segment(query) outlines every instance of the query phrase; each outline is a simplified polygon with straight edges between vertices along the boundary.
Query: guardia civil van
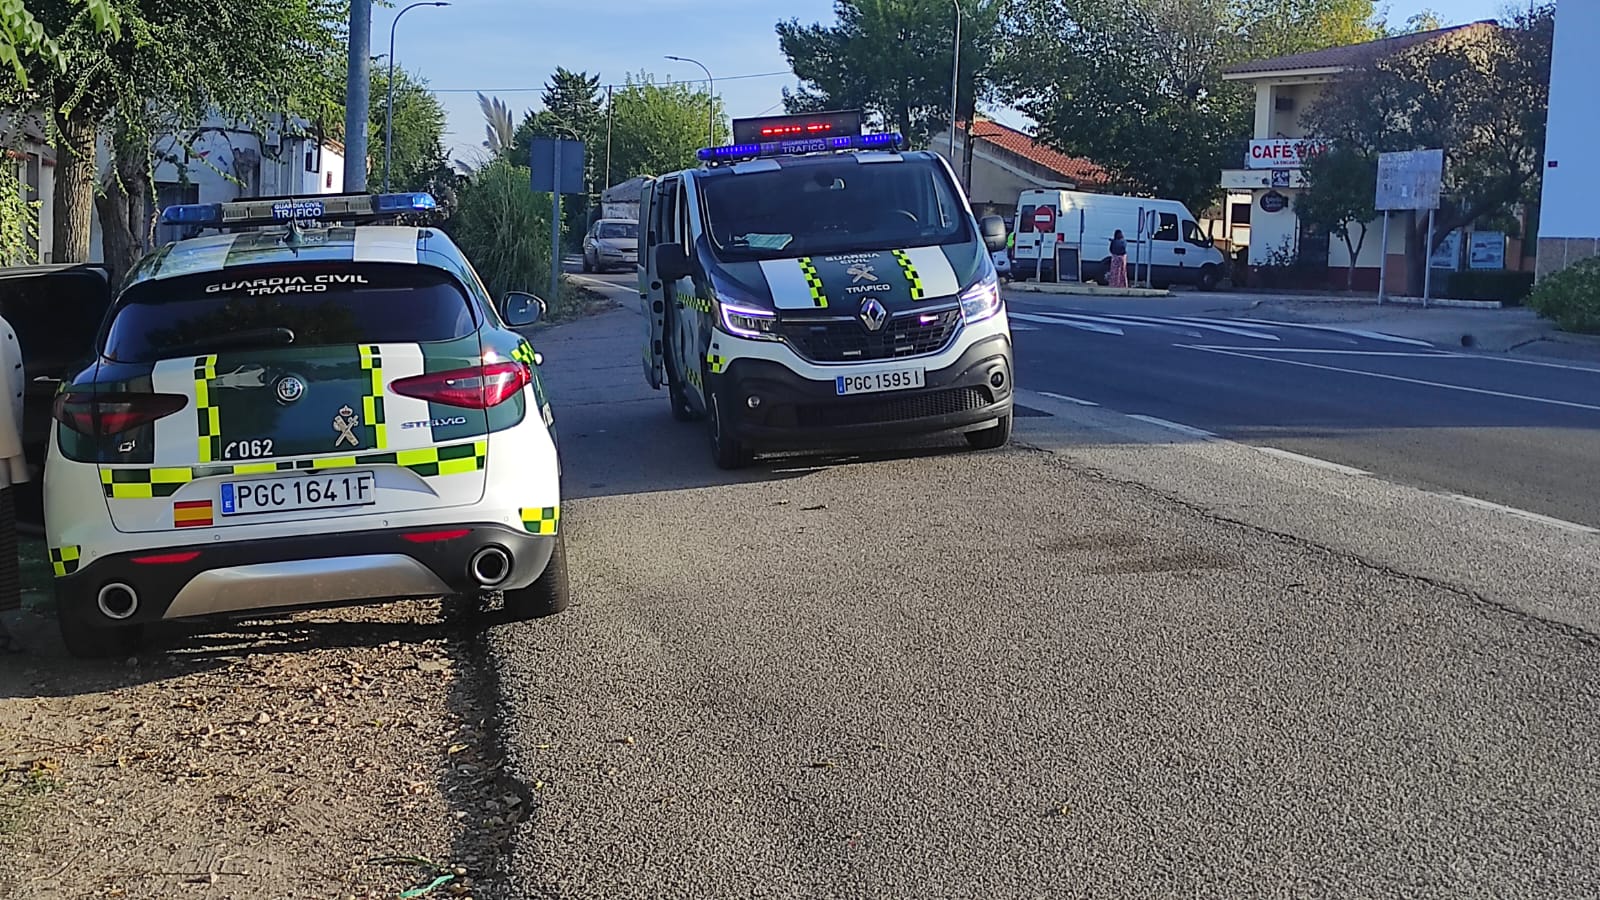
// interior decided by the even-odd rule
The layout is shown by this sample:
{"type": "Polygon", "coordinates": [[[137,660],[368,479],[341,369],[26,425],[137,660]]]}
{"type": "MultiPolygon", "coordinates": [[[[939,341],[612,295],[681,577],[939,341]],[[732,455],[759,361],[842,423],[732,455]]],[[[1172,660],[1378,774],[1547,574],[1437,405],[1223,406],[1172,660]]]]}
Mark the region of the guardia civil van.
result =
{"type": "Polygon", "coordinates": [[[545,615],[567,606],[568,590],[560,514],[559,465],[551,409],[536,368],[540,358],[513,328],[532,324],[544,310],[540,298],[515,292],[496,305],[461,251],[439,229],[375,223],[436,205],[427,194],[337,196],[168,207],[162,214],[167,224],[225,231],[165,245],[138,263],[105,314],[90,362],[65,380],[56,398],[44,484],[46,526],[63,638],[71,653],[88,656],[130,652],[147,622],[316,606],[500,591],[513,616],[545,615]]]}
{"type": "Polygon", "coordinates": [[[713,457],[724,468],[744,466],[757,452],[825,448],[864,439],[943,433],[963,434],[974,448],[994,449],[1008,442],[1012,427],[1013,375],[1011,336],[990,252],[1005,247],[1006,224],[996,216],[977,222],[948,164],[933,152],[906,152],[897,134],[864,134],[856,111],[734,120],[734,145],[701,149],[701,167],[657,177],[646,189],[641,225],[640,292],[647,321],[643,371],[652,388],[666,388],[675,418],[708,420],[713,457]]]}

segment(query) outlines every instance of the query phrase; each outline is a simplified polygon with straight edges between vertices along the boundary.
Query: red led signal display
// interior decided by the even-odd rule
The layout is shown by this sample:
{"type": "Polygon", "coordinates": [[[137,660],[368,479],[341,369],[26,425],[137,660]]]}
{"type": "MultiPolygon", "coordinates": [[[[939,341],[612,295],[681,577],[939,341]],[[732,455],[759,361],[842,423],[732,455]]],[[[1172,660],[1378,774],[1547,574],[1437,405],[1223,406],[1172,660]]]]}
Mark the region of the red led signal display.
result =
{"type": "Polygon", "coordinates": [[[776,116],[733,120],[733,136],[735,144],[760,143],[811,138],[854,136],[862,133],[862,114],[856,111],[818,113],[796,116],[776,116]]]}

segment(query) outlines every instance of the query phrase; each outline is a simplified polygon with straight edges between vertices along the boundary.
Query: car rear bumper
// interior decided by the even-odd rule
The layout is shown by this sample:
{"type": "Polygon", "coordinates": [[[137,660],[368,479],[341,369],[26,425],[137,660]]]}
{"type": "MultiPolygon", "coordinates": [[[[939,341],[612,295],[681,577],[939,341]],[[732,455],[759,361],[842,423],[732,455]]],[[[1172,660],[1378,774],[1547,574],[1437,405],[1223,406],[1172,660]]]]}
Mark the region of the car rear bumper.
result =
{"type": "MultiPolygon", "coordinates": [[[[1007,335],[995,335],[970,345],[949,367],[926,370],[924,388],[840,397],[834,383],[805,378],[771,360],[735,359],[712,385],[729,403],[724,413],[730,433],[756,449],[805,449],[891,438],[979,430],[1012,413],[1013,377],[1011,344],[1007,335]],[[759,405],[752,410],[748,398],[759,397],[759,405]]],[[[906,359],[907,365],[916,365],[917,359],[906,359]]]]}
{"type": "MultiPolygon", "coordinates": [[[[553,535],[537,535],[500,524],[477,524],[431,529],[415,528],[284,537],[225,543],[170,546],[104,556],[72,574],[55,579],[61,614],[100,626],[335,605],[349,605],[486,590],[517,589],[532,583],[547,566],[557,538],[553,535]],[[483,584],[471,574],[474,559],[489,563],[497,552],[510,558],[509,574],[490,586],[483,584]],[[115,584],[127,588],[135,599],[131,614],[110,615],[102,606],[102,593],[115,584]]],[[[108,606],[120,614],[129,604],[115,588],[106,597],[108,606]]]]}

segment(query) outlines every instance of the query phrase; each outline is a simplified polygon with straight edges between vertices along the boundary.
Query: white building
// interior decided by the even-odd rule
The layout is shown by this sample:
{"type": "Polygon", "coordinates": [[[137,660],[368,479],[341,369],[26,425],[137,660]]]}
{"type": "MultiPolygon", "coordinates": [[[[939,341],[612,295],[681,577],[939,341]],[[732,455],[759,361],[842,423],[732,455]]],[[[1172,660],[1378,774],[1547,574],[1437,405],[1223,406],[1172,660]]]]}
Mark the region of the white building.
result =
{"type": "Polygon", "coordinates": [[[1600,44],[1600,4],[1590,0],[1561,0],[1557,4],[1548,115],[1548,126],[1538,247],[1538,273],[1541,277],[1585,258],[1600,255],[1600,161],[1595,158],[1595,147],[1600,144],[1600,116],[1595,115],[1594,86],[1600,67],[1592,55],[1600,44]]]}
{"type": "MultiPolygon", "coordinates": [[[[175,204],[228,202],[242,197],[300,196],[343,192],[344,146],[333,140],[316,141],[307,122],[291,119],[267,130],[264,139],[246,128],[216,118],[191,131],[158,138],[154,148],[157,161],[154,172],[155,192],[149,213],[153,216],[166,207],[175,204]]],[[[102,243],[98,216],[94,217],[91,241],[92,261],[101,261],[102,243]]],[[[158,245],[181,237],[179,228],[157,225],[154,244],[158,245]]],[[[102,148],[102,172],[109,169],[109,154],[102,148]]]]}
{"type": "MultiPolygon", "coordinates": [[[[1255,89],[1255,114],[1252,138],[1238,169],[1223,170],[1220,185],[1229,191],[1224,223],[1225,233],[1240,243],[1248,243],[1248,259],[1251,266],[1265,266],[1292,260],[1309,272],[1325,272],[1317,279],[1343,287],[1351,258],[1343,240],[1305,225],[1294,212],[1294,198],[1306,187],[1303,160],[1320,149],[1301,121],[1309,109],[1345,74],[1415,46],[1473,29],[1498,27],[1491,23],[1473,24],[1240,64],[1225,70],[1224,79],[1249,85],[1255,89]]],[[[1387,265],[1390,284],[1406,284],[1406,236],[1411,214],[1392,214],[1388,251],[1382,249],[1382,218],[1369,223],[1366,238],[1356,259],[1355,288],[1374,291],[1378,286],[1380,266],[1387,265]]]]}

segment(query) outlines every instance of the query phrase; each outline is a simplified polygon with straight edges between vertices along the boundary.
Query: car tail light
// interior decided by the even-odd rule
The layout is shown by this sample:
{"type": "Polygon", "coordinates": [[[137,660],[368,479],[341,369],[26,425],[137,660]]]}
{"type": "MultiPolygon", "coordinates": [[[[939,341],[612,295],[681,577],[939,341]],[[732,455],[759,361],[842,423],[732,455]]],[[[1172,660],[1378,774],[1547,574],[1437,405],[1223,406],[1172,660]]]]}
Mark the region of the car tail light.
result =
{"type": "Polygon", "coordinates": [[[76,432],[93,437],[104,437],[119,434],[150,423],[181,410],[189,403],[185,396],[173,394],[117,392],[78,392],[70,391],[56,396],[52,416],[60,423],[76,432]]]}
{"type": "Polygon", "coordinates": [[[409,542],[418,543],[429,543],[444,542],[465,537],[471,533],[471,529],[452,529],[446,530],[403,533],[402,537],[409,542]]]}
{"type": "Polygon", "coordinates": [[[475,409],[486,409],[499,405],[517,394],[532,381],[532,376],[527,366],[519,362],[503,361],[467,368],[404,378],[390,383],[390,389],[400,395],[451,406],[475,409]]]}
{"type": "Polygon", "coordinates": [[[199,557],[201,551],[184,551],[171,553],[134,557],[131,562],[143,565],[168,565],[188,563],[199,557]]]}

